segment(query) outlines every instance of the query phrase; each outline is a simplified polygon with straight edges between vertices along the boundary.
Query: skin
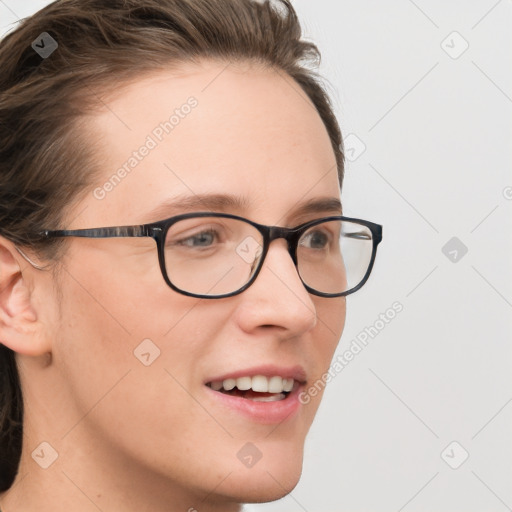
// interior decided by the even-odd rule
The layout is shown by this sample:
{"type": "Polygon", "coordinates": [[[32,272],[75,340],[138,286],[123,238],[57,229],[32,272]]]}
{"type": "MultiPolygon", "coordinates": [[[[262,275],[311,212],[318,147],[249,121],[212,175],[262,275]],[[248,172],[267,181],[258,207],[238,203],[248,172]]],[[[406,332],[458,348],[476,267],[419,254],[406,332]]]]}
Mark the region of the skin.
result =
{"type": "MultiPolygon", "coordinates": [[[[223,409],[208,395],[202,382],[209,377],[260,364],[303,365],[310,386],[327,370],[345,324],[345,298],[327,299],[310,295],[302,285],[283,239],[273,242],[260,275],[249,289],[234,297],[217,300],[201,300],[176,293],[166,285],[160,273],[153,239],[70,239],[58,276],[29,266],[7,239],[0,240],[0,340],[17,352],[25,401],[24,446],[19,474],[12,489],[0,497],[3,512],[90,512],[100,510],[169,512],[174,511],[238,511],[242,502],[271,501],[288,494],[298,482],[302,467],[304,441],[321,400],[321,392],[280,426],[255,423],[233,411],[223,409]],[[147,337],[160,348],[161,355],[147,368],[134,356],[133,351],[147,337]],[[30,455],[44,440],[60,455],[48,469],[41,469],[30,455]],[[249,470],[235,455],[249,440],[262,452],[262,459],[249,470]]],[[[91,137],[96,137],[102,170],[99,187],[145,142],[147,135],[192,95],[199,105],[118,185],[100,201],[89,193],[66,212],[69,229],[138,224],[164,219],[176,213],[150,215],[157,205],[182,194],[229,193],[247,198],[247,209],[221,209],[267,225],[295,226],[305,221],[342,212],[325,211],[298,217],[294,212],[298,204],[311,199],[340,197],[335,158],[326,129],[313,106],[295,82],[281,72],[245,63],[234,65],[209,61],[145,76],[104,101],[109,106],[88,119],[91,137]]]]}

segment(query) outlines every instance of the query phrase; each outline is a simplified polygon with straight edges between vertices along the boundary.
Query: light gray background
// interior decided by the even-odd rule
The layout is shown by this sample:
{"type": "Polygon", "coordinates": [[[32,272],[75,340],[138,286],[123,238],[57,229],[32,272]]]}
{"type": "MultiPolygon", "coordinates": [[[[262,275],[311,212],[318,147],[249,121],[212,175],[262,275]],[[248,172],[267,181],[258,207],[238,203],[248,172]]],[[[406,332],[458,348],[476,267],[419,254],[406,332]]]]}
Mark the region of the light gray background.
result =
{"type": "MultiPolygon", "coordinates": [[[[343,196],[346,215],[369,219],[384,225],[384,238],[370,282],[348,300],[348,319],[337,354],[343,354],[355,337],[379,318],[396,300],[405,308],[330,382],[307,443],[303,478],[291,495],[276,503],[251,507],[260,511],[487,512],[512,511],[512,388],[511,384],[512,290],[512,65],[512,0],[386,0],[294,0],[308,37],[318,44],[324,57],[321,71],[327,79],[347,144],[348,161],[343,196]],[[445,255],[441,249],[454,236],[469,250],[445,255]],[[449,466],[459,465],[466,451],[470,456],[456,470],[449,466]]],[[[7,30],[9,24],[49,3],[45,1],[0,0],[0,34],[7,30]]]]}

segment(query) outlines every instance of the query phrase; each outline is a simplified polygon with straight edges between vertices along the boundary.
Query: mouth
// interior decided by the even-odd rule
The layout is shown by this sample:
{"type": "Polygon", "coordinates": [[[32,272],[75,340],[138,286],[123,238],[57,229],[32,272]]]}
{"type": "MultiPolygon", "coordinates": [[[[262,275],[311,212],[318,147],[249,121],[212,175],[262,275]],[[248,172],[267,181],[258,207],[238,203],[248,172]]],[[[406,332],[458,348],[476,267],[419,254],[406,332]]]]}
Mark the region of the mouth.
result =
{"type": "Polygon", "coordinates": [[[293,389],[300,384],[293,377],[287,378],[276,375],[276,376],[269,377],[262,375],[254,376],[243,376],[235,378],[230,378],[208,382],[206,385],[213,390],[233,397],[237,397],[257,402],[274,402],[284,400],[289,396],[293,389]]]}
{"type": "Polygon", "coordinates": [[[219,407],[220,414],[238,414],[254,423],[271,424],[294,421],[298,413],[303,406],[299,399],[300,390],[306,385],[306,375],[304,369],[300,366],[285,368],[272,365],[243,370],[209,379],[204,384],[213,407],[219,407]]]}

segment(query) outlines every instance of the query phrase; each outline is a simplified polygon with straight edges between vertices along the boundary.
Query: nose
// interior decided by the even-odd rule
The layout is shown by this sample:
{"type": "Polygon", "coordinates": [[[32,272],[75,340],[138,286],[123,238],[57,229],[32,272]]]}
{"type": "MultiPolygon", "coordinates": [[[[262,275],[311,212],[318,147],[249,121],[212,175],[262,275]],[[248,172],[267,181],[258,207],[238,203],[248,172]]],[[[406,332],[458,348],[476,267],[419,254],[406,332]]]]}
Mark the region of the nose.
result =
{"type": "Polygon", "coordinates": [[[271,243],[262,268],[254,283],[239,296],[241,302],[237,310],[237,320],[243,331],[250,332],[262,327],[269,328],[273,327],[285,337],[299,336],[309,331],[315,327],[317,320],[317,314],[315,305],[300,278],[295,265],[288,251],[287,241],[278,238],[271,243]]]}

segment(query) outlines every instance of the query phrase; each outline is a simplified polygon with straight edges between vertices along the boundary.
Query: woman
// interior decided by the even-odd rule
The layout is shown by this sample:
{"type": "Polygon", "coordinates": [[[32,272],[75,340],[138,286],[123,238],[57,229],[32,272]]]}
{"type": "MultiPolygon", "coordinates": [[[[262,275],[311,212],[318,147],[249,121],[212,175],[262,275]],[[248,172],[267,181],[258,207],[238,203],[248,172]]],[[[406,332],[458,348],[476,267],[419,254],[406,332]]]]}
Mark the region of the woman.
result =
{"type": "Polygon", "coordinates": [[[315,45],[302,41],[300,27],[292,6],[284,0],[274,4],[245,0],[58,0],[24,22],[3,40],[0,50],[0,416],[0,507],[3,512],[107,511],[237,511],[243,503],[276,500],[293,490],[301,473],[304,440],[321,400],[321,387],[344,326],[346,296],[360,288],[369,277],[381,235],[380,225],[342,217],[340,193],[344,171],[341,134],[327,97],[309,66],[318,56],[315,45]]]}

